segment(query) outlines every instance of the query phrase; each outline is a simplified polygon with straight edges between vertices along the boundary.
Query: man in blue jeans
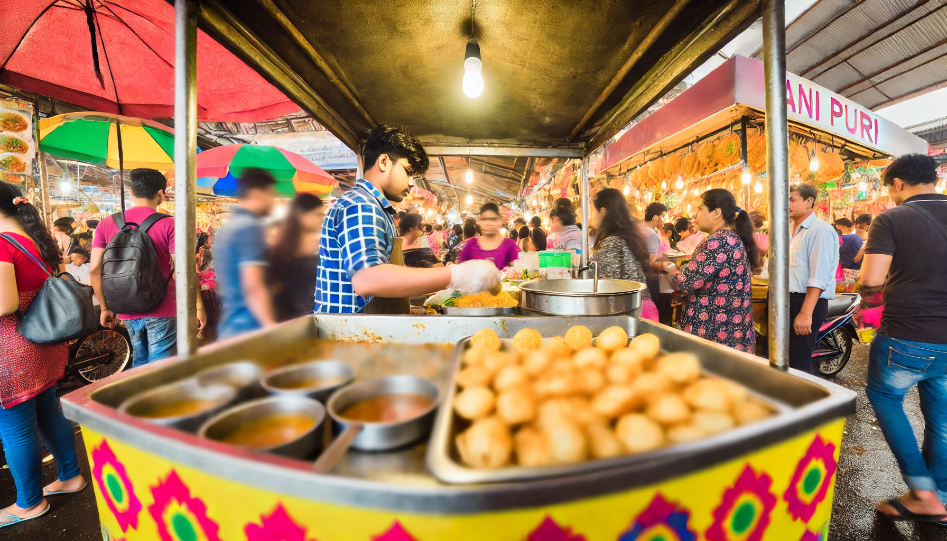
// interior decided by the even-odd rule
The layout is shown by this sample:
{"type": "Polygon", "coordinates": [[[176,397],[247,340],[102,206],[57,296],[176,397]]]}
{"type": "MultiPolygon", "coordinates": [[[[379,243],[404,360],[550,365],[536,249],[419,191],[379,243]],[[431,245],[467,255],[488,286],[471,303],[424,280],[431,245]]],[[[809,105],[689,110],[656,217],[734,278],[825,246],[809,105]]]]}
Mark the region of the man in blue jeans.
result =
{"type": "Polygon", "coordinates": [[[896,158],[882,174],[882,183],[889,188],[890,198],[897,206],[882,213],[872,223],[858,280],[859,289],[868,293],[882,289],[885,308],[881,325],[871,346],[867,393],[886,439],[899,465],[909,492],[898,498],[878,503],[878,511],[893,520],[947,523],[944,503],[947,499],[947,196],[935,193],[936,173],[934,160],[927,155],[911,154],[896,158]],[[914,385],[918,386],[925,425],[924,451],[919,448],[903,408],[903,397],[914,385]]]}

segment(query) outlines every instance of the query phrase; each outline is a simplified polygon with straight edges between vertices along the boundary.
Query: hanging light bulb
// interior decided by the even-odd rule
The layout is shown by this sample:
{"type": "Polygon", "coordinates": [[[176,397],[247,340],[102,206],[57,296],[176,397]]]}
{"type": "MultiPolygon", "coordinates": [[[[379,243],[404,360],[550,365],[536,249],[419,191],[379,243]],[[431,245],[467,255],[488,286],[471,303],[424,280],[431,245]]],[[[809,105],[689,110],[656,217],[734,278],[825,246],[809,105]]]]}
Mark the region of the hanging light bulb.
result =
{"type": "Polygon", "coordinates": [[[481,74],[482,64],[479,45],[474,38],[470,38],[466,47],[465,59],[464,64],[465,74],[463,78],[463,90],[466,95],[471,98],[476,98],[481,95],[484,87],[484,83],[481,74]]]}
{"type": "Polygon", "coordinates": [[[699,196],[700,194],[700,192],[698,188],[694,188],[692,192],[693,195],[695,196],[699,196]]]}
{"type": "Polygon", "coordinates": [[[473,170],[468,167],[465,174],[465,179],[468,184],[474,183],[473,182],[473,170]]]}
{"type": "Polygon", "coordinates": [[[442,224],[444,221],[444,220],[443,216],[439,215],[436,217],[436,221],[438,224],[442,224]]]}
{"type": "Polygon", "coordinates": [[[754,186],[754,192],[758,194],[762,193],[763,189],[763,185],[762,184],[758,179],[756,183],[754,186]]]}
{"type": "Polygon", "coordinates": [[[744,165],[741,177],[742,184],[747,185],[751,184],[752,176],[748,167],[744,165]]]}
{"type": "Polygon", "coordinates": [[[684,183],[683,178],[681,174],[679,174],[675,183],[675,185],[676,189],[680,190],[684,188],[684,183]]]}
{"type": "Polygon", "coordinates": [[[501,235],[505,237],[508,233],[508,230],[505,228],[501,228],[501,235]]]}
{"type": "Polygon", "coordinates": [[[666,190],[667,189],[667,185],[666,181],[662,181],[661,188],[662,190],[666,190]]]}
{"type": "Polygon", "coordinates": [[[628,196],[630,192],[630,187],[627,185],[625,185],[623,189],[623,194],[626,196],[628,196]]]}
{"type": "Polygon", "coordinates": [[[866,182],[859,182],[857,186],[857,191],[862,192],[867,192],[868,186],[866,182]]]}
{"type": "Polygon", "coordinates": [[[466,204],[470,205],[474,202],[473,201],[472,195],[468,195],[466,198],[466,204]]]}
{"type": "Polygon", "coordinates": [[[945,190],[945,184],[943,183],[937,183],[935,186],[935,192],[943,194],[945,190]]]}
{"type": "Polygon", "coordinates": [[[809,165],[810,172],[814,172],[818,171],[819,167],[819,161],[816,154],[816,152],[814,149],[813,153],[812,158],[809,165]]]}
{"type": "Polygon", "coordinates": [[[528,211],[524,213],[524,218],[528,223],[532,218],[533,216],[531,212],[528,211]]]}
{"type": "Polygon", "coordinates": [[[635,199],[640,198],[640,190],[636,190],[635,193],[635,199]]]}
{"type": "Polygon", "coordinates": [[[59,191],[64,193],[68,193],[73,191],[73,186],[71,182],[67,181],[63,181],[59,183],[58,188],[59,186],[59,191]]]}
{"type": "Polygon", "coordinates": [[[686,208],[686,212],[689,213],[690,213],[692,208],[691,204],[688,204],[686,208]]]}

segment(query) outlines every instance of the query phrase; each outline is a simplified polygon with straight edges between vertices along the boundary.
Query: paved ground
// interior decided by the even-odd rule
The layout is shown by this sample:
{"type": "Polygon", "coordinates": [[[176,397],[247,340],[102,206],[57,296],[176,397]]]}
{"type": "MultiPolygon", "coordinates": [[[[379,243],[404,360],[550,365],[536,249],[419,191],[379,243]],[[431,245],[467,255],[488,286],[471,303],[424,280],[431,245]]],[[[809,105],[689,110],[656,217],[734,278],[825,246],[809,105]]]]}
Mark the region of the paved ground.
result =
{"type": "MultiPolygon", "coordinates": [[[[864,392],[868,352],[867,346],[856,345],[851,361],[835,381],[858,392],[857,413],[848,420],[840,460],[830,536],[830,541],[947,541],[947,527],[906,523],[893,523],[876,515],[873,506],[875,502],[899,495],[906,490],[893,457],[875,421],[875,417],[864,392]]],[[[101,537],[94,495],[91,487],[76,495],[51,498],[52,511],[44,518],[7,529],[0,529],[0,540],[83,541],[99,541],[101,537]]],[[[4,506],[15,499],[15,491],[9,470],[5,468],[0,471],[0,501],[4,506]]],[[[916,391],[908,395],[906,407],[919,439],[922,432],[922,424],[916,391]]],[[[89,479],[89,470],[81,434],[77,427],[80,463],[84,475],[89,479]]],[[[44,463],[45,483],[55,480],[56,468],[52,460],[44,463]]]]}

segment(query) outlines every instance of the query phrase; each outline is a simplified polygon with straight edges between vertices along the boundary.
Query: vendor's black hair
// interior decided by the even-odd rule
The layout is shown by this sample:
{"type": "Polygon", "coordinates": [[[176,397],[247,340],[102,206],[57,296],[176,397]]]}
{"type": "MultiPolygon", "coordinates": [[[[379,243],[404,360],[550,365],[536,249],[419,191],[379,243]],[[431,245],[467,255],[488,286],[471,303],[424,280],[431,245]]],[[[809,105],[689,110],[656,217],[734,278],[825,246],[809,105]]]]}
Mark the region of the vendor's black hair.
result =
{"type": "Polygon", "coordinates": [[[571,201],[565,198],[561,198],[557,200],[556,205],[550,212],[550,218],[559,218],[560,222],[565,226],[571,226],[576,225],[577,217],[571,201]]]}
{"type": "Polygon", "coordinates": [[[464,227],[459,224],[454,224],[451,229],[455,235],[459,237],[463,235],[464,231],[464,227]]]}
{"type": "Polygon", "coordinates": [[[650,222],[656,216],[658,216],[668,211],[668,207],[660,202],[655,202],[648,205],[646,209],[645,216],[645,222],[650,222]]]}
{"type": "Polygon", "coordinates": [[[423,230],[425,234],[430,234],[433,230],[433,226],[430,224],[424,224],[423,226],[423,230]]]}
{"type": "Polygon", "coordinates": [[[130,182],[132,193],[135,198],[150,199],[154,199],[159,191],[164,191],[167,187],[167,179],[162,173],[156,170],[148,168],[138,168],[130,171],[130,182]]]}
{"type": "Polygon", "coordinates": [[[269,172],[263,169],[257,168],[247,168],[242,171],[237,181],[238,195],[240,199],[246,198],[251,190],[261,190],[275,186],[276,180],[274,176],[269,172]]]}
{"type": "Polygon", "coordinates": [[[913,186],[924,184],[935,184],[938,179],[936,171],[936,163],[933,157],[922,154],[907,154],[895,158],[884,170],[881,175],[882,185],[892,186],[895,178],[901,179],[905,184],[913,186]]]}
{"type": "Polygon", "coordinates": [[[412,229],[421,227],[423,219],[420,214],[412,214],[408,214],[400,220],[398,227],[400,235],[405,235],[412,229]]]}
{"type": "Polygon", "coordinates": [[[526,225],[526,220],[522,217],[518,217],[514,220],[514,224],[519,224],[526,225]]]}
{"type": "Polygon", "coordinates": [[[363,158],[364,168],[367,170],[374,166],[382,154],[388,155],[392,160],[407,159],[410,165],[409,175],[420,175],[426,173],[429,167],[429,159],[423,147],[418,140],[414,137],[403,127],[399,125],[383,123],[371,130],[366,141],[361,146],[361,154],[363,158]]]}
{"type": "Polygon", "coordinates": [[[6,217],[16,219],[23,231],[31,238],[38,249],[43,261],[56,271],[61,260],[60,251],[58,245],[47,229],[36,207],[29,202],[13,203],[18,198],[23,196],[17,185],[5,182],[0,182],[0,214],[6,217]]]}
{"type": "Polygon", "coordinates": [[[481,215],[485,212],[493,212],[500,216],[500,213],[498,205],[494,203],[486,203],[481,206],[479,213],[481,215]]]}
{"type": "Polygon", "coordinates": [[[860,215],[855,219],[854,224],[861,224],[870,225],[872,221],[872,218],[870,214],[865,213],[860,215]]]}
{"type": "Polygon", "coordinates": [[[61,217],[57,219],[53,222],[53,227],[58,230],[64,233],[69,234],[73,231],[75,220],[71,217],[67,216],[65,217],[61,217]]]}
{"type": "Polygon", "coordinates": [[[814,207],[819,193],[817,189],[811,185],[804,183],[791,186],[789,191],[798,193],[801,198],[805,201],[809,199],[813,200],[812,206],[814,207]]]}
{"type": "Polygon", "coordinates": [[[723,189],[711,189],[701,194],[702,203],[711,212],[717,209],[721,209],[721,217],[725,223],[732,226],[744,244],[745,253],[751,269],[754,275],[762,270],[762,254],[754,238],[754,230],[748,212],[738,207],[734,196],[730,191],[723,189]]]}
{"type": "Polygon", "coordinates": [[[690,226],[690,219],[683,217],[677,220],[674,225],[674,228],[677,233],[681,233],[688,230],[690,226]]]}
{"type": "Polygon", "coordinates": [[[847,218],[842,217],[834,221],[835,225],[844,226],[842,227],[850,228],[854,226],[853,222],[847,218]]]}
{"type": "Polygon", "coordinates": [[[478,232],[476,221],[469,217],[465,222],[463,226],[463,230],[464,238],[467,239],[473,238],[477,236],[478,232]]]}
{"type": "Polygon", "coordinates": [[[530,220],[530,225],[531,225],[535,228],[540,228],[542,224],[542,219],[538,216],[533,216],[530,220]]]}

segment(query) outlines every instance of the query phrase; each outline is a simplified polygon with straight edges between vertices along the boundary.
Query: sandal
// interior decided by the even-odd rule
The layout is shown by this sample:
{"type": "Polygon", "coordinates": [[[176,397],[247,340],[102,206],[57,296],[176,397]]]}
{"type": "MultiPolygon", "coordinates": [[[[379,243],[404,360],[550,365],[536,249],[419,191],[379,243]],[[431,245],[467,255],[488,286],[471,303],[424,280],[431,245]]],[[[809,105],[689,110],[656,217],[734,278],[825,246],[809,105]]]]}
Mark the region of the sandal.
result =
{"type": "Polygon", "coordinates": [[[27,521],[41,517],[49,511],[52,506],[47,502],[46,507],[39,513],[35,515],[29,517],[23,518],[15,516],[10,514],[0,515],[0,519],[5,519],[10,518],[14,520],[7,522],[0,522],[0,528],[3,528],[12,525],[27,521]]]}
{"type": "Polygon", "coordinates": [[[897,499],[890,499],[885,502],[899,512],[899,515],[892,515],[879,511],[880,514],[893,521],[908,521],[934,523],[947,526],[947,513],[935,515],[927,514],[918,514],[913,512],[908,509],[897,499]]]}
{"type": "Polygon", "coordinates": [[[79,489],[73,490],[49,491],[44,488],[43,491],[43,495],[46,496],[58,495],[71,494],[77,493],[85,489],[88,484],[85,480],[83,484],[79,489]]]}

